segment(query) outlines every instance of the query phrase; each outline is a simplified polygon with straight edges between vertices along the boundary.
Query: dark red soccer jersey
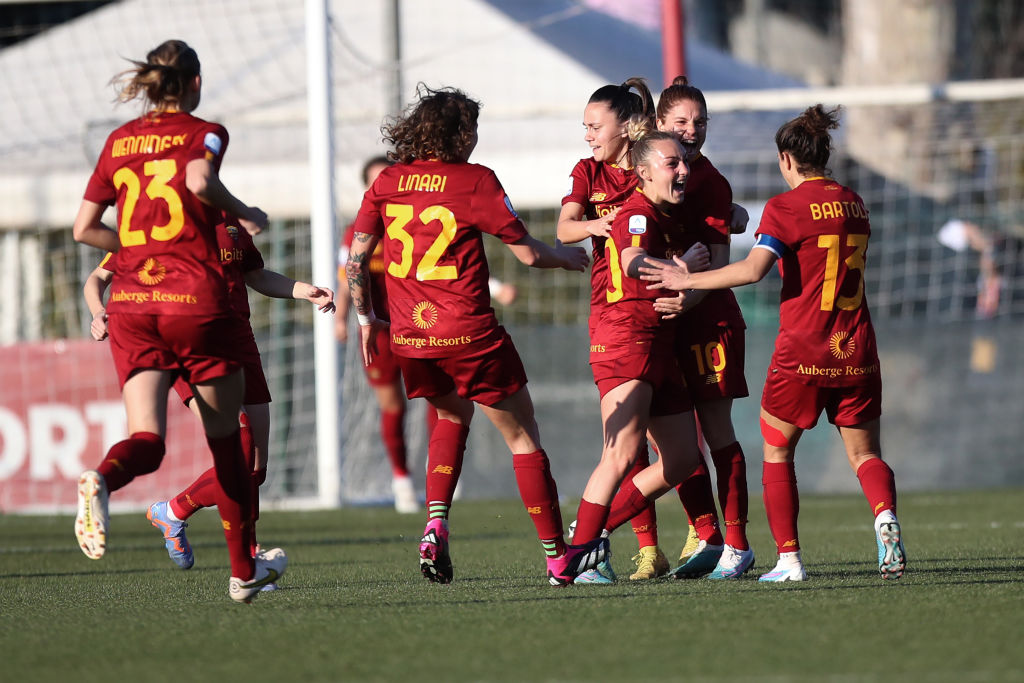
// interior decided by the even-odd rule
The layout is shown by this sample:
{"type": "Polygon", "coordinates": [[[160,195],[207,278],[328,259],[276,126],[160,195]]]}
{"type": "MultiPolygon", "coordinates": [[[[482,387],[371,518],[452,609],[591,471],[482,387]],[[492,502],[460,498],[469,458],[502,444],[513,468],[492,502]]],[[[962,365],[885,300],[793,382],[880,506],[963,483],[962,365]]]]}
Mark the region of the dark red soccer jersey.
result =
{"type": "Polygon", "coordinates": [[[502,335],[491,305],[488,284],[489,272],[481,235],[492,234],[507,244],[515,243],[528,235],[493,171],[479,164],[416,160],[408,164],[396,164],[384,170],[366,192],[355,225],[355,231],[382,237],[388,295],[392,349],[399,355],[427,358],[455,356],[476,342],[490,343],[502,335]]]}
{"type": "MultiPolygon", "coordinates": [[[[583,205],[585,218],[591,220],[604,216],[623,204],[637,186],[637,177],[633,170],[628,170],[616,165],[598,161],[591,157],[579,161],[571,172],[568,191],[562,200],[562,205],[571,202],[583,205]]],[[[607,286],[607,264],[604,260],[605,254],[604,238],[592,237],[591,300],[592,314],[605,304],[605,290],[607,286]]]]}
{"type": "Polygon", "coordinates": [[[231,313],[241,318],[248,319],[250,314],[247,286],[245,280],[246,273],[264,268],[263,258],[248,232],[237,224],[236,218],[223,213],[223,220],[217,225],[217,237],[221,263],[228,287],[231,313]]]}
{"type": "Polygon", "coordinates": [[[614,359],[637,350],[636,344],[671,343],[675,325],[661,319],[661,315],[654,310],[653,300],[660,297],[673,296],[675,292],[659,289],[648,289],[646,281],[628,276],[621,261],[621,253],[629,247],[638,247],[654,258],[665,258],[668,252],[678,247],[670,236],[675,229],[676,220],[655,207],[640,190],[636,188],[621,207],[613,222],[611,234],[605,241],[605,254],[608,266],[608,279],[599,320],[593,332],[591,343],[591,362],[614,359]]]}
{"type": "Polygon", "coordinates": [[[220,213],[202,203],[185,185],[185,168],[189,161],[206,157],[219,169],[229,138],[223,127],[182,112],[141,117],[116,129],[108,138],[87,187],[84,198],[97,204],[116,205],[120,246],[107,310],[111,312],[168,315],[216,315],[228,311],[227,291],[220,265],[215,227],[220,213]]]}
{"type": "Polygon", "coordinates": [[[757,234],[756,248],[768,248],[780,257],[779,265],[782,281],[779,333],[771,368],[802,383],[820,386],[851,386],[865,383],[880,371],[876,343],[864,290],[864,273],[870,229],[867,211],[861,198],[854,192],[830,179],[816,178],[804,181],[794,189],[771,199],[765,207],[757,234]]]}
{"type": "MultiPolygon", "coordinates": [[[[379,317],[388,318],[388,303],[385,274],[386,268],[383,252],[383,240],[376,245],[369,262],[370,287],[372,300],[374,304],[375,314],[379,317]]],[[[342,246],[339,252],[339,282],[346,282],[347,278],[344,269],[355,233],[355,223],[351,223],[347,228],[343,238],[342,246]]]]}
{"type": "MultiPolygon", "coordinates": [[[[694,241],[699,241],[709,245],[728,245],[730,238],[729,227],[733,202],[731,187],[726,179],[705,156],[701,155],[698,159],[690,164],[683,202],[675,213],[679,216],[685,234],[697,237],[694,241]]],[[[716,290],[708,293],[697,306],[686,313],[681,325],[704,328],[711,325],[723,325],[742,329],[746,326],[732,290],[716,290]]],[[[687,250],[693,244],[684,244],[687,250]]]]}

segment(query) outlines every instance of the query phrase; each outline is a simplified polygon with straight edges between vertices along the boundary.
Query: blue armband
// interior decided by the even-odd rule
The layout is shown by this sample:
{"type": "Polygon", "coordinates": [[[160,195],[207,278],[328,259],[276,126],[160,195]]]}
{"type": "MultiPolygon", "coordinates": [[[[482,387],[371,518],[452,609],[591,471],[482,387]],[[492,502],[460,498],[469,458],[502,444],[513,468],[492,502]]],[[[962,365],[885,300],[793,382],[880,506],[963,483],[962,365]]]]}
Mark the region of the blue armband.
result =
{"type": "Polygon", "coordinates": [[[754,248],[763,248],[770,251],[778,258],[782,258],[787,250],[786,245],[780,240],[774,236],[759,233],[756,237],[754,248]]]}

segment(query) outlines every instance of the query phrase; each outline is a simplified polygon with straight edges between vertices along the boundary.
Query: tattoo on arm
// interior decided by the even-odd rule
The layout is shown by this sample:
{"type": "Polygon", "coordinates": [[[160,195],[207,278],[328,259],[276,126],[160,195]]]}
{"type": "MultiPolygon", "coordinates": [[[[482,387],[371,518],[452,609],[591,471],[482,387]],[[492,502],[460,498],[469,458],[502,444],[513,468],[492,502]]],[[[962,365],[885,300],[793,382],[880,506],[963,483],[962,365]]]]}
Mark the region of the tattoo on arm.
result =
{"type": "MultiPolygon", "coordinates": [[[[367,285],[366,269],[367,265],[366,259],[368,254],[363,252],[350,254],[349,260],[346,264],[345,269],[352,300],[357,312],[362,315],[368,315],[372,309],[372,303],[370,297],[370,291],[367,285]]],[[[361,233],[356,233],[357,239],[361,233]]]]}

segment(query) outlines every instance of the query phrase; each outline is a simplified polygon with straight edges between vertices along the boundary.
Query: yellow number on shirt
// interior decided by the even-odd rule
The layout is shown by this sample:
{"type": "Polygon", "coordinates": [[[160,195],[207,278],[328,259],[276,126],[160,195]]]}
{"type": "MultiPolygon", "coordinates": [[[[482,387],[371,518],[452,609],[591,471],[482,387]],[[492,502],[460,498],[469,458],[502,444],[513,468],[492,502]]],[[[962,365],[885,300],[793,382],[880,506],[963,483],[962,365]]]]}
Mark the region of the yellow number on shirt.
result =
{"type": "Polygon", "coordinates": [[[846,241],[848,247],[854,247],[855,251],[844,261],[849,271],[856,271],[858,275],[858,286],[856,294],[852,297],[839,296],[836,301],[837,284],[839,265],[839,235],[819,235],[817,246],[827,250],[825,270],[822,292],[820,311],[832,311],[836,305],[842,310],[856,310],[862,303],[864,290],[863,271],[866,265],[865,254],[869,236],[865,234],[849,234],[846,241]]]}
{"type": "MultiPolygon", "coordinates": [[[[161,226],[151,226],[149,236],[158,241],[169,241],[180,233],[184,225],[184,215],[182,202],[178,192],[167,184],[176,174],[176,162],[172,159],[146,161],[143,167],[144,174],[151,178],[146,188],[146,196],[150,199],[166,202],[168,213],[168,222],[161,226]]],[[[123,167],[114,172],[113,181],[116,189],[126,188],[119,225],[119,237],[122,246],[127,247],[143,245],[147,242],[146,230],[131,229],[131,222],[141,194],[141,182],[136,173],[129,168],[123,167]]]]}
{"type": "MultiPolygon", "coordinates": [[[[458,270],[455,265],[437,266],[438,262],[454,239],[457,229],[457,221],[450,209],[439,205],[426,207],[418,216],[420,223],[425,225],[437,220],[441,225],[441,231],[416,266],[415,277],[418,281],[435,280],[453,280],[458,278],[458,270]]],[[[412,261],[414,241],[412,236],[405,228],[413,219],[413,206],[404,204],[386,204],[385,215],[394,219],[386,228],[387,237],[401,242],[400,260],[389,263],[387,272],[394,277],[407,278],[412,268],[412,261]]]]}

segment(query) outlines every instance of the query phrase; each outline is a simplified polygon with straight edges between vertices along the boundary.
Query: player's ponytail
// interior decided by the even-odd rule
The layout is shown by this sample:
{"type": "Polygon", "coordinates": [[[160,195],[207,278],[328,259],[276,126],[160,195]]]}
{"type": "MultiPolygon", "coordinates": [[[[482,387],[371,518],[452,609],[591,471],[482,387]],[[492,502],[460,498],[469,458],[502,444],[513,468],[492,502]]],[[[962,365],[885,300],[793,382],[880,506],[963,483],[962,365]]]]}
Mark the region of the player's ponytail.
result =
{"type": "Polygon", "coordinates": [[[827,174],[827,166],[832,149],[832,140],[829,131],[839,127],[840,106],[827,111],[822,104],[816,104],[779,128],[774,138],[779,152],[788,152],[796,162],[796,170],[803,175],[827,174]]]}
{"type": "Polygon", "coordinates": [[[655,112],[653,97],[644,79],[639,77],[632,77],[618,85],[609,84],[598,88],[592,95],[588,103],[605,103],[616,117],[619,123],[625,124],[635,113],[653,119],[655,112]]]}
{"type": "Polygon", "coordinates": [[[127,102],[141,96],[157,111],[166,110],[169,106],[178,104],[187,95],[190,84],[200,73],[200,64],[197,52],[182,40],[167,40],[148,53],[145,61],[130,60],[135,67],[115,76],[112,81],[118,88],[118,101],[127,102]]]}

